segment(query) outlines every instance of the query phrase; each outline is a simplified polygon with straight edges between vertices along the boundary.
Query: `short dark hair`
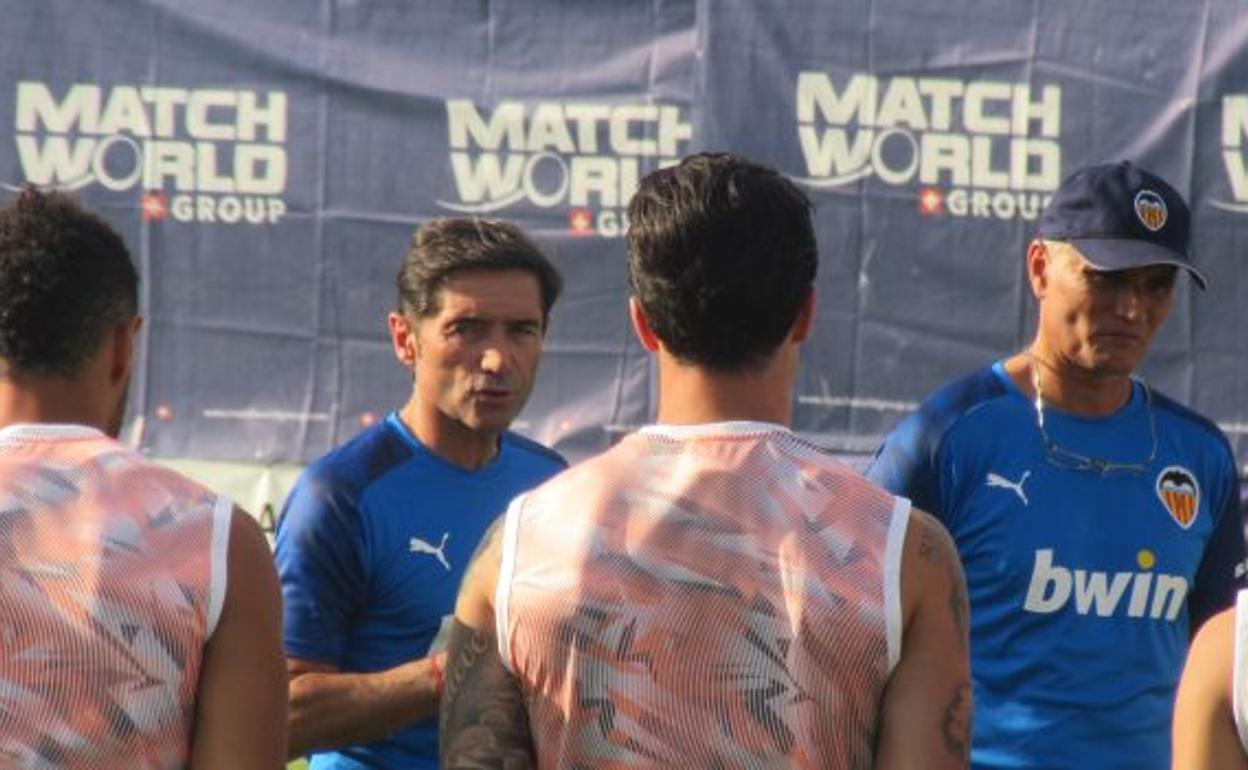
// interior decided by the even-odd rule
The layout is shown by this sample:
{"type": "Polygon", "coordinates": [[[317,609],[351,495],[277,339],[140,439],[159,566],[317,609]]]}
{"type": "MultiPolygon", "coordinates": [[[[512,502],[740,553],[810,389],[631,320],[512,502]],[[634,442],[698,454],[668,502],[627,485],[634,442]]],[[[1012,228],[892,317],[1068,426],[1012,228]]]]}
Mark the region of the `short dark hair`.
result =
{"type": "Polygon", "coordinates": [[[630,283],[651,329],[678,360],[719,371],[742,371],[761,365],[783,343],[812,287],[817,267],[817,251],[809,199],[777,171],[726,153],[705,153],[686,158],[677,166],[656,171],[643,179],[629,206],[628,261],[630,283]]]}
{"type": "Polygon", "coordinates": [[[562,288],[562,277],[546,256],[517,226],[506,221],[471,217],[433,219],[421,225],[412,236],[411,245],[396,278],[399,313],[416,318],[430,317],[440,311],[440,289],[453,274],[468,270],[522,270],[533,274],[539,283],[544,323],[562,288]]]}
{"type": "Polygon", "coordinates": [[[27,187],[0,209],[0,353],[5,369],[48,375],[74,376],[97,350],[110,326],[137,313],[138,276],[122,239],[111,226],[66,194],[27,187]]]}

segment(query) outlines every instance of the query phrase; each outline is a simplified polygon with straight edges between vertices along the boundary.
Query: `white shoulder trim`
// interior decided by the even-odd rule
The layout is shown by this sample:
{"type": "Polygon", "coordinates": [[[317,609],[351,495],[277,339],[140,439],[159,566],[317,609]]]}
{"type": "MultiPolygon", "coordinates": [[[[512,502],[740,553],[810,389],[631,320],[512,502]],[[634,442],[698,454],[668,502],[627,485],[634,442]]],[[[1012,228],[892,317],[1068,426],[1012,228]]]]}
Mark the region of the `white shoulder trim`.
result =
{"type": "Polygon", "coordinates": [[[224,495],[218,495],[212,511],[208,599],[207,610],[206,638],[210,638],[215,631],[223,608],[228,581],[228,549],[234,504],[231,499],[224,495]]]}
{"type": "Polygon", "coordinates": [[[1248,642],[1248,590],[1241,590],[1237,595],[1235,609],[1232,696],[1233,694],[1233,714],[1235,726],[1242,746],[1248,751],[1248,715],[1244,712],[1248,704],[1248,642]]]}
{"type": "Polygon", "coordinates": [[[715,437],[739,437],[756,436],[770,433],[793,434],[788,427],[776,423],[740,420],[689,424],[656,423],[639,428],[640,433],[674,439],[685,439],[715,437]]]}
{"type": "Polygon", "coordinates": [[[0,428],[0,441],[59,440],[72,440],[104,438],[105,434],[98,429],[90,426],[74,424],[46,423],[16,423],[0,428]]]}
{"type": "Polygon", "coordinates": [[[903,622],[901,607],[901,569],[905,538],[910,520],[911,502],[906,497],[894,497],[894,503],[885,544],[883,572],[884,592],[884,606],[886,629],[888,672],[890,676],[900,659],[902,650],[903,622]]]}
{"type": "Polygon", "coordinates": [[[512,674],[516,674],[514,668],[510,650],[509,621],[510,614],[509,607],[512,580],[514,576],[520,525],[520,517],[526,495],[522,493],[512,500],[504,514],[500,559],[500,565],[494,599],[494,609],[499,658],[503,664],[512,674]]]}

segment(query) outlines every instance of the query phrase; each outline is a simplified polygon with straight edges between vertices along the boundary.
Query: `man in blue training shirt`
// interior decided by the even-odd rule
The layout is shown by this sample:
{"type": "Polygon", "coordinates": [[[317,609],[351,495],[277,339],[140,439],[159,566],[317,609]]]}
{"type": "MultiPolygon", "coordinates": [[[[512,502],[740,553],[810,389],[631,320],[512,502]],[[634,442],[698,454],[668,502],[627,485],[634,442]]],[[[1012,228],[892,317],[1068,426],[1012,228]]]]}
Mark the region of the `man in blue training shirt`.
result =
{"type": "Polygon", "coordinates": [[[277,530],[276,555],[285,604],[285,644],[290,678],[290,756],[313,752],[312,769],[376,767],[436,768],[438,761],[436,710],[442,682],[442,653],[429,654],[443,619],[452,612],[462,574],[483,532],[513,498],[563,469],[566,464],[556,453],[506,430],[530,395],[550,310],[562,286],[557,271],[520,229],[504,222],[474,219],[445,219],[428,222],[417,231],[397,279],[399,309],[388,317],[395,356],[414,375],[412,394],[402,409],[310,465],[290,494],[277,530]]]}
{"type": "Polygon", "coordinates": [[[1132,377],[1172,305],[1176,274],[1181,267],[1204,289],[1205,281],[1188,257],[1189,211],[1181,196],[1162,179],[1126,162],[1085,168],[1063,182],[1043,214],[1027,253],[1027,273],[1039,310],[1036,336],[1028,349],[943,387],[890,433],[868,472],[869,477],[940,518],[953,536],[964,564],[970,597],[974,701],[973,768],[1169,768],[1171,707],[1191,632],[1210,614],[1232,603],[1244,552],[1235,461],[1228,443],[1217,426],[1132,377]]]}

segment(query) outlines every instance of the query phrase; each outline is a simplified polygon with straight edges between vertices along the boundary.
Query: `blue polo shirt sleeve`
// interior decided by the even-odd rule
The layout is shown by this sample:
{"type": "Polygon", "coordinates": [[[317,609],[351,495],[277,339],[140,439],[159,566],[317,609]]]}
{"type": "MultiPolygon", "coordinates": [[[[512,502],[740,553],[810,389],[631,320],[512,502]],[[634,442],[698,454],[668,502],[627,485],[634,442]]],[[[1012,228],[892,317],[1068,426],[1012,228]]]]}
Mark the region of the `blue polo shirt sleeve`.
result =
{"type": "Polygon", "coordinates": [[[866,472],[867,478],[894,494],[908,498],[914,506],[940,517],[942,512],[938,497],[939,479],[934,460],[930,424],[924,411],[920,409],[903,419],[886,437],[866,472]]]}
{"type": "Polygon", "coordinates": [[[1245,554],[1245,525],[1241,505],[1239,484],[1233,457],[1226,472],[1226,489],[1222,490],[1222,501],[1214,529],[1206,546],[1188,603],[1190,632],[1193,636],[1206,619],[1220,611],[1234,605],[1236,592],[1244,586],[1245,554]]]}
{"type": "Polygon", "coordinates": [[[357,495],[313,466],[303,474],[287,498],[277,530],[275,553],[284,602],[284,646],[287,656],[340,666],[349,641],[356,614],[367,595],[362,524],[357,495]]]}
{"type": "Polygon", "coordinates": [[[868,478],[894,494],[909,498],[914,506],[934,515],[948,528],[953,529],[957,494],[954,490],[955,462],[960,450],[952,442],[951,433],[962,416],[990,401],[1005,395],[1008,378],[1000,361],[974,371],[934,392],[919,405],[918,409],[899,422],[887,436],[866,473],[868,478]]]}

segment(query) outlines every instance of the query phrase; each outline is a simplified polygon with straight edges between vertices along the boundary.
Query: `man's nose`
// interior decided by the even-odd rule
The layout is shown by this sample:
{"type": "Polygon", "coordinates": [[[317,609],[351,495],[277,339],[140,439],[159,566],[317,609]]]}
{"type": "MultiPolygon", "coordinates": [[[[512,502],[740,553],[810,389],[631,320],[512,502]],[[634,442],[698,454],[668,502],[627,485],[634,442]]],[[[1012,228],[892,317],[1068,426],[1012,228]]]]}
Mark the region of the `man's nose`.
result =
{"type": "Polygon", "coordinates": [[[499,374],[504,370],[505,366],[506,357],[500,347],[496,345],[487,348],[482,354],[480,366],[483,371],[493,374],[499,374]]]}
{"type": "Polygon", "coordinates": [[[1135,282],[1128,282],[1119,289],[1116,296],[1116,309],[1119,315],[1130,320],[1138,320],[1146,314],[1146,288],[1143,284],[1135,282]]]}

